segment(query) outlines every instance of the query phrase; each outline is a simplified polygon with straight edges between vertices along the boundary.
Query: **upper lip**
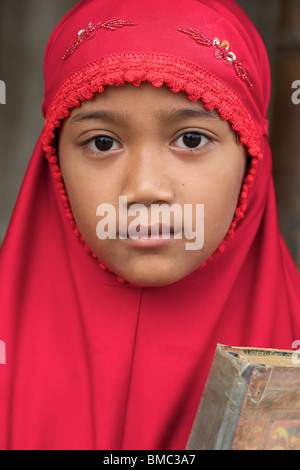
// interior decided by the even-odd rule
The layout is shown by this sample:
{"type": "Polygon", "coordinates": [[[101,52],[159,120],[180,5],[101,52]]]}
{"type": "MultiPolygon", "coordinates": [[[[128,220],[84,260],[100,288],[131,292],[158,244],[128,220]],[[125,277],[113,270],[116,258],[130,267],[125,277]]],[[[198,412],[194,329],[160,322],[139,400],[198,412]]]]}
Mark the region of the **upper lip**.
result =
{"type": "MultiPolygon", "coordinates": [[[[174,234],[174,227],[171,225],[163,223],[155,223],[150,225],[138,224],[136,225],[135,230],[138,233],[145,236],[146,235],[151,236],[151,234],[154,235],[170,234],[174,234]]],[[[129,237],[129,231],[127,227],[127,237],[129,237]]],[[[121,233],[119,234],[123,235],[125,234],[121,233]]]]}
{"type": "Polygon", "coordinates": [[[142,234],[147,234],[148,232],[148,235],[154,234],[158,234],[160,235],[164,233],[174,233],[174,229],[172,226],[162,223],[157,223],[150,225],[149,226],[140,224],[137,227],[138,231],[142,234]]]}

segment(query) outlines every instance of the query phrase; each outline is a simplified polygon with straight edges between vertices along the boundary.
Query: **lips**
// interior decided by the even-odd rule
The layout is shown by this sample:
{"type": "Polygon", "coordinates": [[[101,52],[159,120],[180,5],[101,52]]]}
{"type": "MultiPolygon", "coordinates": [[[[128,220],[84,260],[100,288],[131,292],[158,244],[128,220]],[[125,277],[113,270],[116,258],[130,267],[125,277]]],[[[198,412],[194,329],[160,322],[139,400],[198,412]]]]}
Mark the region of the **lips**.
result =
{"type": "Polygon", "coordinates": [[[171,242],[174,238],[174,228],[170,225],[159,223],[149,225],[143,225],[139,224],[133,227],[128,226],[127,237],[119,237],[124,238],[127,243],[132,246],[138,248],[153,248],[162,246],[166,245],[171,242]]]}
{"type": "Polygon", "coordinates": [[[157,239],[168,239],[174,235],[174,228],[166,224],[158,223],[151,225],[143,225],[139,224],[133,229],[129,228],[127,234],[129,238],[136,239],[141,238],[146,239],[150,238],[157,239]]]}

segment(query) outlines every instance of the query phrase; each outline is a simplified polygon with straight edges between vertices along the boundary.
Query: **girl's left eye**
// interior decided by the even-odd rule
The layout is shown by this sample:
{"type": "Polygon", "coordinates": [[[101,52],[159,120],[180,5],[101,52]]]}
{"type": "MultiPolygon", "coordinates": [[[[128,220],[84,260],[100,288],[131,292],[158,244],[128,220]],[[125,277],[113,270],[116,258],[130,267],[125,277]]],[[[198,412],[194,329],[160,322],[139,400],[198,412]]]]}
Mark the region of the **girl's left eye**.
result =
{"type": "Polygon", "coordinates": [[[172,142],[177,147],[190,150],[197,149],[204,147],[208,142],[212,142],[212,140],[204,135],[200,133],[196,132],[188,132],[183,134],[172,142]]]}
{"type": "Polygon", "coordinates": [[[113,150],[117,150],[122,146],[116,140],[109,136],[105,135],[100,135],[98,136],[97,136],[85,143],[86,147],[90,150],[94,152],[107,152],[113,150]]]}

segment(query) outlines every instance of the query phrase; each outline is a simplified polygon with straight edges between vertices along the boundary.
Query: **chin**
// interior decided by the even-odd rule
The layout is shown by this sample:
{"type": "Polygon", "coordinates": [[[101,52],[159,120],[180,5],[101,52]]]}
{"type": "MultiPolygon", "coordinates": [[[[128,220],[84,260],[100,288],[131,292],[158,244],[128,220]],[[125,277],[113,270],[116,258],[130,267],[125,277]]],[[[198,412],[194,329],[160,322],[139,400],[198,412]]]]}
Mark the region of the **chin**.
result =
{"type": "Polygon", "coordinates": [[[152,279],[139,279],[129,280],[127,279],[131,284],[137,287],[161,287],[170,285],[176,282],[178,279],[173,280],[169,279],[158,279],[160,280],[152,279]]]}
{"type": "Polygon", "coordinates": [[[172,284],[178,280],[180,279],[164,279],[144,278],[142,279],[137,279],[129,281],[132,284],[137,286],[138,287],[161,287],[166,286],[172,284]]]}
{"type": "Polygon", "coordinates": [[[146,267],[139,272],[138,270],[128,272],[126,269],[126,272],[122,271],[117,273],[119,276],[132,284],[138,287],[160,287],[167,286],[176,282],[183,278],[190,273],[182,272],[178,272],[174,269],[166,269],[152,270],[148,267],[147,269],[146,267]]]}

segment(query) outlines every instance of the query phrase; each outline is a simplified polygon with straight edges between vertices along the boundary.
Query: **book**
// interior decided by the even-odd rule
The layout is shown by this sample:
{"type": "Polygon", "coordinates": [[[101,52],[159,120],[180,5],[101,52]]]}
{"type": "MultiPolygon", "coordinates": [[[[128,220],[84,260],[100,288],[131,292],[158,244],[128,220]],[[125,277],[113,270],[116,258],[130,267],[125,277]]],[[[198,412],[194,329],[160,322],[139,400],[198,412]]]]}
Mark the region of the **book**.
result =
{"type": "Polygon", "coordinates": [[[300,450],[300,351],[235,347],[218,344],[215,351],[211,367],[186,448],[188,450],[300,450]]]}

